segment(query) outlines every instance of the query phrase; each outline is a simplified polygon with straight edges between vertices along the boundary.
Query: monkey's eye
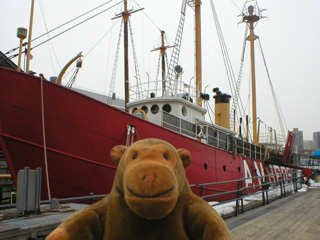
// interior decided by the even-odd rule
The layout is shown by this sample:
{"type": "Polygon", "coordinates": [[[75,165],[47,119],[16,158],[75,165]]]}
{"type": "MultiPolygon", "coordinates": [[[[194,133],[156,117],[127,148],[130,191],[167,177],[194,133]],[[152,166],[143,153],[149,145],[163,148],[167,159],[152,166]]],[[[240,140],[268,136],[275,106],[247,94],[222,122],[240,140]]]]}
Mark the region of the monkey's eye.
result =
{"type": "Polygon", "coordinates": [[[163,154],[163,156],[167,161],[169,158],[167,154],[163,154]]]}
{"type": "Polygon", "coordinates": [[[138,156],[138,154],[136,153],[134,153],[132,157],[134,161],[138,156]]]}

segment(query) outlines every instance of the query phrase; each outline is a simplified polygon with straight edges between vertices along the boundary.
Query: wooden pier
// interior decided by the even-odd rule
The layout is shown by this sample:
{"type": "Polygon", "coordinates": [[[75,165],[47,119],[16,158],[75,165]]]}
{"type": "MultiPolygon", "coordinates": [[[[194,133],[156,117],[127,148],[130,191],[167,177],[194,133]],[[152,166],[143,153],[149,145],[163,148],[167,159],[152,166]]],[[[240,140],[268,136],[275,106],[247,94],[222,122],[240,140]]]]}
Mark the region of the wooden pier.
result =
{"type": "MultiPolygon", "coordinates": [[[[226,223],[231,231],[232,239],[237,240],[263,239],[261,240],[288,239],[293,240],[297,239],[301,240],[308,239],[320,239],[320,189],[314,189],[307,192],[293,194],[281,199],[276,200],[267,205],[246,212],[237,216],[226,219],[226,223]]],[[[27,216],[9,220],[4,220],[0,221],[0,239],[12,240],[17,239],[43,239],[55,228],[64,220],[76,211],[88,205],[82,204],[66,204],[67,206],[58,210],[57,212],[46,211],[42,210],[41,216],[27,216]]],[[[0,218],[4,217],[3,211],[0,211],[0,218]]],[[[18,210],[12,210],[13,212],[18,210]]]]}
{"type": "Polygon", "coordinates": [[[301,240],[308,239],[320,239],[320,189],[313,189],[306,192],[293,194],[264,206],[244,213],[226,220],[232,235],[232,240],[240,240],[261,239],[265,240],[286,239],[294,240],[297,239],[301,240]]]}
{"type": "Polygon", "coordinates": [[[41,209],[41,215],[31,215],[21,216],[17,209],[12,209],[4,210],[0,211],[0,218],[5,218],[7,214],[18,218],[0,221],[0,240],[11,240],[34,239],[45,239],[46,236],[56,228],[59,224],[77,211],[87,206],[88,205],[82,204],[77,204],[69,203],[71,204],[61,205],[59,209],[53,210],[41,209]]]}

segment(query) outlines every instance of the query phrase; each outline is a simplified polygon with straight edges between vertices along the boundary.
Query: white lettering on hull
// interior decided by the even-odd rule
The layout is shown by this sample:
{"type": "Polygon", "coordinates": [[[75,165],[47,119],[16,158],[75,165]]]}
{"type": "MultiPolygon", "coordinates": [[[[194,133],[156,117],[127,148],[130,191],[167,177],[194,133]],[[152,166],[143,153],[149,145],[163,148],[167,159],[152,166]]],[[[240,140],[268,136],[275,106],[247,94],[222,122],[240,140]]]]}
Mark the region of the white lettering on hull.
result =
{"type": "Polygon", "coordinates": [[[246,187],[252,186],[252,178],[251,180],[252,175],[246,160],[243,160],[244,170],[245,175],[244,178],[245,176],[245,181],[246,187]]]}
{"type": "MultiPolygon", "coordinates": [[[[281,181],[283,175],[283,179],[286,180],[291,179],[292,175],[292,169],[285,167],[274,165],[268,165],[270,166],[270,174],[274,176],[269,177],[269,182],[274,182],[281,181]]],[[[247,160],[243,158],[243,165],[244,171],[245,183],[246,187],[249,187],[254,185],[254,181],[250,178],[255,175],[250,168],[247,160]]],[[[269,172],[266,165],[262,162],[261,161],[258,165],[257,161],[254,161],[253,163],[256,175],[259,176],[258,181],[259,185],[261,185],[261,177],[263,177],[267,175],[265,174],[269,174],[269,172]]],[[[262,180],[265,181],[265,179],[262,180]]]]}

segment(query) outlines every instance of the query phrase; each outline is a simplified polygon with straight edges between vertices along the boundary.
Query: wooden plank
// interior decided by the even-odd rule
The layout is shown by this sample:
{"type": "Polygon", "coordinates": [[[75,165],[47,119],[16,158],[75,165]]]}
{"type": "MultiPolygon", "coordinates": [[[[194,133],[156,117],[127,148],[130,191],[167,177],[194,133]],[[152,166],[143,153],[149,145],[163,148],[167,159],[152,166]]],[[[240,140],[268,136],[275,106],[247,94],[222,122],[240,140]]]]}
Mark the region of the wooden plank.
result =
{"type": "Polygon", "coordinates": [[[247,212],[243,215],[239,215],[237,218],[227,219],[226,221],[229,226],[236,226],[231,231],[232,239],[236,240],[247,239],[288,239],[292,240],[297,239],[320,239],[320,189],[315,189],[304,193],[298,193],[280,200],[278,200],[257,210],[253,213],[247,212]],[[241,223],[237,225],[237,221],[241,223]]]}
{"type": "Polygon", "coordinates": [[[32,215],[20,218],[2,221],[0,224],[0,239],[6,240],[21,239],[29,239],[30,237],[35,238],[38,236],[45,236],[58,226],[59,224],[70,216],[76,211],[77,211],[89,205],[81,204],[76,204],[70,203],[72,204],[66,204],[69,206],[70,210],[63,209],[59,212],[55,212],[43,211],[41,215],[32,215]]]}

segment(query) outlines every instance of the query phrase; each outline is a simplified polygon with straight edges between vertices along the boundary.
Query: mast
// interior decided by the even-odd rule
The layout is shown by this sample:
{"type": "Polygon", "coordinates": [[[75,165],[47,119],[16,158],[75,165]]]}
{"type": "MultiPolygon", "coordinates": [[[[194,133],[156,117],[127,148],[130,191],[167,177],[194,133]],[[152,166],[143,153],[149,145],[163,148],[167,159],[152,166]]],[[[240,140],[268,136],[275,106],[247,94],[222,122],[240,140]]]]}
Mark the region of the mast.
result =
{"type": "Polygon", "coordinates": [[[166,90],[166,77],[165,70],[166,72],[165,62],[166,50],[169,48],[175,47],[173,46],[165,46],[165,41],[164,39],[165,35],[165,31],[162,30],[161,33],[161,47],[156,48],[150,51],[155,51],[160,50],[161,52],[161,59],[162,65],[161,63],[162,73],[162,95],[163,97],[166,90]]]}
{"type": "Polygon", "coordinates": [[[196,94],[197,98],[196,102],[198,106],[202,107],[202,99],[200,96],[200,94],[202,90],[202,72],[201,53],[201,0],[195,0],[195,43],[196,67],[195,65],[196,73],[196,94]]]}
{"type": "Polygon", "coordinates": [[[124,10],[123,14],[124,24],[124,67],[124,77],[125,84],[124,82],[125,88],[125,111],[128,112],[128,108],[127,105],[129,101],[129,69],[128,46],[128,23],[129,15],[127,7],[127,0],[124,0],[124,10]]]}
{"type": "Polygon", "coordinates": [[[128,5],[127,0],[124,0],[124,10],[123,12],[116,15],[112,20],[122,17],[123,18],[124,26],[124,75],[125,95],[125,111],[128,112],[128,108],[127,105],[129,101],[129,58],[128,53],[129,49],[128,44],[128,23],[130,15],[133,13],[143,10],[145,8],[141,8],[137,10],[128,10],[128,5]]]}
{"type": "Polygon", "coordinates": [[[164,45],[164,36],[165,32],[163,31],[161,31],[161,50],[162,66],[162,94],[164,97],[165,88],[166,90],[165,74],[165,53],[166,49],[164,45]]]}
{"type": "Polygon", "coordinates": [[[250,35],[248,36],[246,40],[251,42],[250,43],[250,47],[251,65],[251,70],[252,90],[252,108],[253,128],[253,143],[257,145],[259,145],[259,138],[257,130],[257,120],[256,99],[256,91],[255,70],[255,56],[254,41],[259,38],[254,33],[254,23],[259,21],[260,20],[260,16],[252,14],[254,13],[254,8],[252,5],[248,7],[248,11],[249,15],[244,15],[242,20],[248,24],[249,24],[250,35]]]}
{"type": "Polygon", "coordinates": [[[29,28],[28,45],[27,52],[27,56],[26,69],[26,73],[29,73],[30,57],[31,46],[32,34],[33,21],[34,5],[34,0],[32,0],[31,3],[31,12],[29,28]]]}

